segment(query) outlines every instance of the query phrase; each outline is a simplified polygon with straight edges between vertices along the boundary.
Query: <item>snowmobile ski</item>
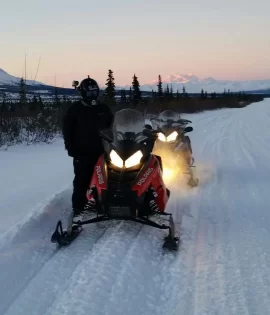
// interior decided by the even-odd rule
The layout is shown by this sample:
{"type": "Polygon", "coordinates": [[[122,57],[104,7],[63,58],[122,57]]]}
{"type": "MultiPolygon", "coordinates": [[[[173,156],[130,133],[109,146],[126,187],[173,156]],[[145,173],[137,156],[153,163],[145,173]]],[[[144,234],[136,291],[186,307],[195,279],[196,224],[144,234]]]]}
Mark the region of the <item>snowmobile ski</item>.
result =
{"type": "Polygon", "coordinates": [[[73,225],[70,230],[66,231],[63,231],[62,222],[60,221],[58,221],[55,231],[52,236],[51,238],[51,242],[53,243],[57,243],[60,246],[66,246],[71,244],[78,236],[82,231],[83,230],[82,226],[78,225],[73,225]]]}
{"type": "Polygon", "coordinates": [[[177,237],[173,237],[173,238],[169,236],[168,236],[166,237],[165,237],[163,245],[163,249],[167,250],[172,251],[178,250],[179,246],[179,238],[177,237]]]}

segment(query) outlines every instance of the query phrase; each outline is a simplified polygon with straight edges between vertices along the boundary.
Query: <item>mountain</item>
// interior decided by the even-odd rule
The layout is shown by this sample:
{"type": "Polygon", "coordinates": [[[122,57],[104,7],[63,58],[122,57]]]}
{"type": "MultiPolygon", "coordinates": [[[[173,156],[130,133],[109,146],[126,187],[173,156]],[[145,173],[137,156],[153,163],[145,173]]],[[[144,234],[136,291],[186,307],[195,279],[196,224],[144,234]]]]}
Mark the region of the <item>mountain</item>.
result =
{"type": "MultiPolygon", "coordinates": [[[[17,85],[21,82],[20,81],[21,78],[16,77],[9,74],[7,72],[0,68],[0,85],[17,85]]],[[[26,84],[31,85],[46,85],[43,83],[32,80],[26,80],[26,84]]]]}
{"type": "MultiPolygon", "coordinates": [[[[173,89],[176,93],[176,90],[182,91],[183,87],[185,87],[186,91],[192,93],[200,93],[202,89],[203,89],[209,93],[214,92],[223,92],[224,89],[229,90],[232,92],[246,91],[259,90],[266,90],[270,89],[270,80],[251,80],[247,81],[225,80],[218,80],[212,77],[208,77],[200,78],[193,74],[184,74],[176,73],[162,78],[163,84],[163,89],[168,85],[173,87],[173,89]]],[[[157,90],[157,80],[153,80],[147,84],[142,84],[140,89],[146,91],[157,90]]],[[[129,86],[124,87],[129,89],[129,86]]]]}
{"type": "MultiPolygon", "coordinates": [[[[4,95],[10,99],[19,99],[20,82],[21,78],[16,77],[9,74],[1,68],[0,71],[0,102],[4,95]]],[[[26,89],[27,97],[31,98],[34,94],[40,96],[44,99],[46,98],[49,99],[55,97],[55,87],[37,81],[31,80],[26,80],[26,89]]],[[[57,92],[59,97],[63,97],[63,96],[67,97],[76,98],[78,97],[78,92],[72,88],[67,88],[57,87],[57,92]]]]}

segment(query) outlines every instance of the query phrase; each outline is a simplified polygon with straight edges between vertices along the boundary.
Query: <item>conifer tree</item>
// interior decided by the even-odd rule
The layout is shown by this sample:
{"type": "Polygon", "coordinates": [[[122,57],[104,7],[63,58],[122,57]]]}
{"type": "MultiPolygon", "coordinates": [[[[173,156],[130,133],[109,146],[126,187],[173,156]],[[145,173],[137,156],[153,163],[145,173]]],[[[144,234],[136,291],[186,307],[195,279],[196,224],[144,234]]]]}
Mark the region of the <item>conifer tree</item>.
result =
{"type": "Polygon", "coordinates": [[[183,87],[183,94],[182,92],[183,97],[188,97],[188,95],[184,86],[183,87]]]}
{"type": "Polygon", "coordinates": [[[54,89],[54,101],[56,106],[58,106],[60,102],[58,94],[58,90],[56,86],[54,89]]]}
{"type": "Polygon", "coordinates": [[[19,99],[20,106],[21,108],[25,107],[26,103],[27,103],[26,93],[26,89],[25,82],[23,78],[21,78],[20,82],[19,99]]]}
{"type": "Polygon", "coordinates": [[[115,84],[114,79],[113,72],[114,71],[110,70],[108,72],[108,77],[105,90],[105,99],[108,103],[113,104],[115,103],[115,94],[116,96],[115,88],[115,84]]]}
{"type": "Polygon", "coordinates": [[[133,102],[132,101],[132,89],[130,86],[129,93],[129,103],[133,102]]]}
{"type": "Polygon", "coordinates": [[[141,99],[141,95],[140,86],[137,76],[134,74],[133,78],[132,87],[133,87],[133,91],[132,98],[133,104],[138,105],[138,103],[139,103],[141,99]]]}
{"type": "Polygon", "coordinates": [[[174,98],[174,94],[172,85],[171,83],[170,92],[170,99],[173,99],[174,98]]]}
{"type": "Polygon", "coordinates": [[[38,99],[39,109],[42,111],[44,109],[44,105],[40,95],[39,95],[38,99]]]}
{"type": "Polygon", "coordinates": [[[38,110],[38,101],[36,96],[35,94],[32,100],[29,104],[29,108],[28,106],[29,111],[35,112],[34,111],[38,110]]]}
{"type": "Polygon", "coordinates": [[[157,84],[158,90],[158,97],[160,100],[163,96],[162,80],[161,75],[160,74],[158,77],[158,86],[157,84]]]}
{"type": "Polygon", "coordinates": [[[205,98],[204,91],[202,88],[201,93],[201,99],[203,100],[205,98]]]}
{"type": "Polygon", "coordinates": [[[126,94],[126,90],[124,89],[122,90],[121,91],[121,103],[124,103],[124,105],[127,101],[126,94]]]}

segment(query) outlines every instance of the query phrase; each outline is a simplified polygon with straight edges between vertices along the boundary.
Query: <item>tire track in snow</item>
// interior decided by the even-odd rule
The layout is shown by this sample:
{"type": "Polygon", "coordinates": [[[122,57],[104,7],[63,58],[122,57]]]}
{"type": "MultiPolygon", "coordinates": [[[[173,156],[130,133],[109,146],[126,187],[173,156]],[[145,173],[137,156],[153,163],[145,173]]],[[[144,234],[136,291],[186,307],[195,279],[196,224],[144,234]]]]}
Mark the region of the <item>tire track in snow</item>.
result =
{"type": "MultiPolygon", "coordinates": [[[[224,174],[220,177],[222,173],[221,168],[217,174],[218,176],[214,183],[200,194],[194,206],[200,209],[197,217],[198,221],[197,240],[195,247],[195,272],[193,285],[194,295],[194,305],[191,301],[189,309],[187,304],[185,308],[185,314],[226,314],[226,305],[227,301],[225,293],[227,284],[226,281],[224,261],[225,255],[223,246],[226,241],[227,233],[223,223],[229,222],[225,210],[227,198],[226,193],[224,202],[219,202],[220,196],[220,189],[219,185],[224,181],[224,174]],[[221,204],[217,209],[216,207],[216,205],[221,204]]],[[[214,137],[212,140],[215,144],[211,149],[211,153],[215,153],[217,157],[228,156],[229,147],[227,145],[229,142],[228,131],[233,127],[233,120],[231,119],[225,123],[214,141],[214,137]]],[[[235,310],[240,310],[239,307],[234,307],[235,310]]],[[[222,165],[222,160],[219,160],[219,164],[222,165]]],[[[245,309],[242,314],[247,314],[245,309]]]]}
{"type": "Polygon", "coordinates": [[[74,314],[74,305],[79,305],[76,308],[77,315],[89,313],[94,314],[104,314],[105,305],[103,301],[107,300],[107,296],[111,291],[111,289],[114,284],[121,269],[120,267],[126,257],[129,248],[136,239],[137,235],[141,229],[141,225],[132,225],[128,222],[117,223],[116,228],[109,228],[104,235],[94,246],[93,250],[90,255],[83,260],[73,273],[69,283],[62,294],[45,314],[74,314]]]}
{"type": "Polygon", "coordinates": [[[24,289],[31,280],[39,271],[45,263],[51,259],[55,255],[56,251],[52,246],[48,247],[49,237],[53,230],[52,225],[56,224],[55,219],[55,215],[61,215],[65,213],[69,205],[66,201],[70,193],[69,191],[65,191],[56,195],[47,206],[44,207],[44,211],[40,214],[35,214],[22,224],[20,228],[18,226],[13,229],[1,240],[0,255],[0,283],[4,283],[6,285],[0,287],[0,293],[2,302],[0,304],[0,314],[3,314],[14,301],[16,298],[24,289]],[[28,270],[28,273],[25,273],[20,270],[28,270]]]}
{"type": "MultiPolygon", "coordinates": [[[[53,258],[46,262],[36,275],[31,280],[14,302],[5,315],[14,314],[44,314],[47,310],[62,294],[65,288],[69,286],[69,282],[73,274],[87,258],[93,250],[96,242],[103,237],[109,227],[98,228],[98,226],[94,226],[90,231],[86,229],[81,233],[82,237],[78,239],[68,247],[59,249],[53,258]],[[38,303],[32,304],[33,298],[35,295],[38,300],[38,303]]],[[[48,243],[48,247],[55,247],[55,244],[48,243]]]]}

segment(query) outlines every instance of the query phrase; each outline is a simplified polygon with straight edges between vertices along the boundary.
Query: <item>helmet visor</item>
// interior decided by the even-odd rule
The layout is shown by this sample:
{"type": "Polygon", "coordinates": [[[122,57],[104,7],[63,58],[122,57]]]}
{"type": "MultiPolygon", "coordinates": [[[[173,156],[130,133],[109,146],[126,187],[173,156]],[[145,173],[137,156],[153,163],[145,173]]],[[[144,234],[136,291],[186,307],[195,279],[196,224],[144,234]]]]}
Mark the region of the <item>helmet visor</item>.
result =
{"type": "Polygon", "coordinates": [[[86,97],[90,98],[94,98],[98,97],[98,89],[92,89],[87,91],[86,92],[86,97]]]}
{"type": "Polygon", "coordinates": [[[89,99],[94,99],[94,100],[98,98],[99,93],[99,89],[96,87],[90,87],[92,86],[88,87],[87,91],[86,89],[85,97],[89,99]]]}

